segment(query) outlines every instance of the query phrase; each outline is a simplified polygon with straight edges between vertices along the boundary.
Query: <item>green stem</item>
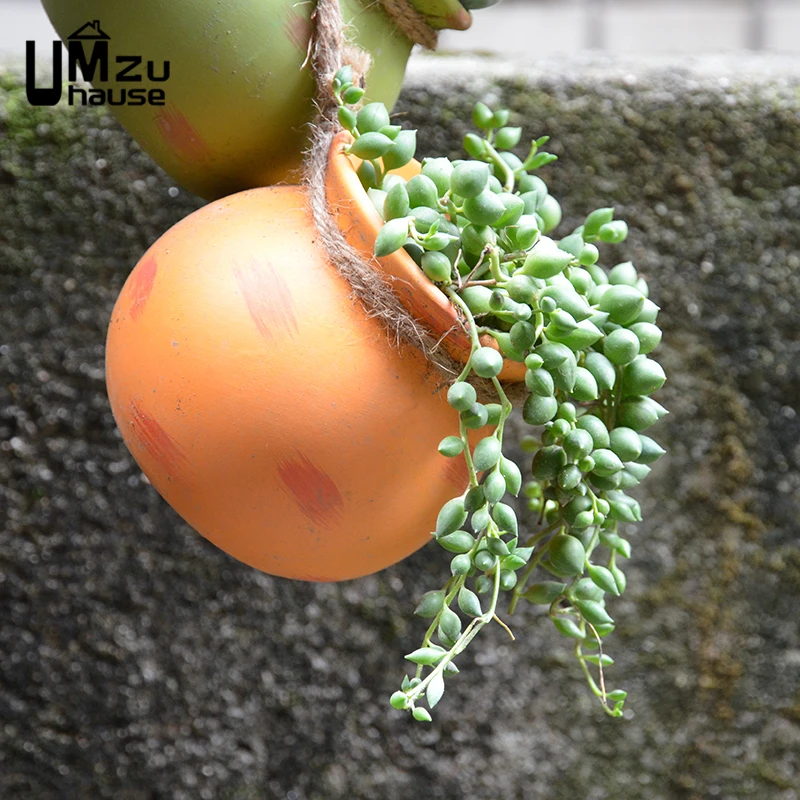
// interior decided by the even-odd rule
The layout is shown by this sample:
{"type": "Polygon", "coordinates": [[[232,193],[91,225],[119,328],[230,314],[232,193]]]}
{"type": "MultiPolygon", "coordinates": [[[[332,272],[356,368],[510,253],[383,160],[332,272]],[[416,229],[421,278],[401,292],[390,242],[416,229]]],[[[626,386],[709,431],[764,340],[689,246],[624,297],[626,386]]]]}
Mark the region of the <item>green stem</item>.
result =
{"type": "Polygon", "coordinates": [[[510,166],[506,163],[492,145],[487,140],[484,147],[491,160],[503,175],[504,191],[508,193],[513,192],[515,181],[514,173],[510,166]]]}
{"type": "MultiPolygon", "coordinates": [[[[514,589],[511,601],[509,605],[509,614],[513,614],[519,601],[524,593],[525,586],[530,577],[538,564],[549,549],[550,542],[547,542],[531,559],[528,564],[524,573],[514,589]]],[[[562,528],[562,521],[558,520],[536,535],[526,543],[526,546],[534,546],[539,541],[556,530],[562,528]]]]}
{"type": "Polygon", "coordinates": [[[455,657],[462,653],[483,627],[491,621],[495,615],[500,587],[500,568],[495,568],[493,592],[489,610],[479,617],[472,620],[456,641],[452,647],[420,684],[407,692],[410,708],[414,707],[414,701],[421,697],[427,690],[427,688],[435,676],[443,674],[446,667],[455,657]]]}
{"type": "MultiPolygon", "coordinates": [[[[459,308],[467,319],[467,326],[473,348],[473,352],[481,347],[477,331],[477,325],[471,311],[467,305],[452,286],[446,286],[445,290],[452,303],[459,308]]],[[[470,364],[468,360],[464,370],[468,372],[470,364]]]]}

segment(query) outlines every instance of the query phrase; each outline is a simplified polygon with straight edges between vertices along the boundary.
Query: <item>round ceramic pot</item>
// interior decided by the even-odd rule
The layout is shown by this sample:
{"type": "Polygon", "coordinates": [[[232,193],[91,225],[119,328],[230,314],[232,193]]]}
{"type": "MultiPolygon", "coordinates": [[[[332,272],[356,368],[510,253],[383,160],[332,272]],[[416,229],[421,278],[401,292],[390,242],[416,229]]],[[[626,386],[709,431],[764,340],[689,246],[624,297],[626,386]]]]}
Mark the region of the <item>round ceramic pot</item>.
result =
{"type": "MultiPolygon", "coordinates": [[[[379,322],[369,316],[322,250],[304,187],[284,186],[249,190],[207,205],[175,225],[149,249],[128,278],[113,311],[107,340],[106,367],[110,405],[128,448],[155,488],[190,525],[230,555],[267,573],[304,580],[330,581],[364,576],[399,561],[429,541],[440,506],[466,489],[468,478],[463,459],[445,459],[436,449],[442,438],[457,432],[457,414],[447,405],[440,375],[414,347],[393,345],[379,322]]],[[[379,260],[370,255],[381,222],[337,139],[331,152],[326,192],[346,236],[374,266],[399,284],[414,283],[408,300],[437,337],[449,331],[452,351],[463,358],[454,309],[403,250],[379,260]]]]}
{"type": "MultiPolygon", "coordinates": [[[[283,182],[298,183],[309,123],[313,118],[315,85],[308,58],[313,3],[290,0],[239,0],[223,3],[212,0],[141,0],[134,4],[105,0],[42,0],[46,11],[64,43],[81,50],[88,63],[97,54],[93,85],[117,102],[108,106],[137,141],[178,184],[210,200],[249,188],[283,182]],[[130,93],[134,88],[147,102],[134,105],[130,93]],[[107,53],[108,75],[101,74],[101,53],[107,53]]],[[[352,0],[339,0],[353,42],[371,54],[372,62],[366,84],[368,98],[392,106],[399,92],[412,42],[401,33],[379,4],[352,0]]],[[[420,0],[433,27],[469,27],[471,16],[456,0],[420,0]]]]}

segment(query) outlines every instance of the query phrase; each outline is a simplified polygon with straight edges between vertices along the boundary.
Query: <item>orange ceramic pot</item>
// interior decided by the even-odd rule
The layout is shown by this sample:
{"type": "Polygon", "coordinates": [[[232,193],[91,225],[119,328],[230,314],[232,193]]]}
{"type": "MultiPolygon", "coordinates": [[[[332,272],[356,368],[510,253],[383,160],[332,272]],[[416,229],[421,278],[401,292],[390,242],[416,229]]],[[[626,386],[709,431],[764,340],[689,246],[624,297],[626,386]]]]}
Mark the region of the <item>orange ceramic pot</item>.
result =
{"type": "MultiPolygon", "coordinates": [[[[156,489],[189,524],[228,554],[269,574],[325,582],[371,574],[406,557],[429,540],[441,504],[464,491],[468,481],[463,459],[447,459],[436,452],[440,439],[457,432],[457,415],[447,404],[436,373],[417,349],[392,345],[380,323],[368,316],[322,250],[303,187],[283,186],[249,190],[209,204],[175,225],[148,250],[127,280],[112,314],[106,350],[107,385],[112,409],[127,446],[156,489]]],[[[335,142],[327,182],[328,197],[346,235],[378,269],[387,269],[438,335],[457,322],[452,308],[403,251],[377,261],[370,256],[380,221],[341,147],[335,142]]]]}

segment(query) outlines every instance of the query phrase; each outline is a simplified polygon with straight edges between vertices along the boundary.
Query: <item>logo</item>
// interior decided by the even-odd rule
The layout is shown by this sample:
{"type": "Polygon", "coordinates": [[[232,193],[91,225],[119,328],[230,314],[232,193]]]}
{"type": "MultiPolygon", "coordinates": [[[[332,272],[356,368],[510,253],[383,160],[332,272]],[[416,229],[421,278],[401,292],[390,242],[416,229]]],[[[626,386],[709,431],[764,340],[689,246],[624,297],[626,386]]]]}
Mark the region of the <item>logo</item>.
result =
{"type": "MultiPolygon", "coordinates": [[[[166,105],[166,93],[164,89],[127,86],[102,88],[96,84],[108,83],[110,73],[114,70],[113,80],[119,84],[131,84],[142,83],[145,75],[150,83],[162,83],[168,81],[170,74],[170,61],[163,61],[159,67],[151,60],[145,61],[141,55],[116,55],[113,66],[110,61],[109,46],[110,36],[103,31],[98,20],[86,23],[67,38],[68,81],[78,81],[77,70],[79,66],[84,80],[93,84],[93,88],[85,89],[70,84],[68,88],[68,101],[69,105],[160,106],[166,105]]],[[[35,106],[54,106],[61,100],[63,92],[63,70],[61,41],[53,41],[52,87],[36,87],[35,42],[28,40],[26,44],[26,94],[29,102],[35,106]]]]}

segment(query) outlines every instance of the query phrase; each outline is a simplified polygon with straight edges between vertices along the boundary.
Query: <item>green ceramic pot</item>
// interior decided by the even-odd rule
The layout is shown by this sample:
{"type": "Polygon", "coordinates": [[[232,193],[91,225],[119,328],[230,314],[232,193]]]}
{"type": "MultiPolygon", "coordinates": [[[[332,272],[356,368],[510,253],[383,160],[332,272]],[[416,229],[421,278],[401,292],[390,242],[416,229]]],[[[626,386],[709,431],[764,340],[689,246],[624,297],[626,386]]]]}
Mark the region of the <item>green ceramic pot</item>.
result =
{"type": "MultiPolygon", "coordinates": [[[[256,186],[298,182],[310,122],[313,118],[314,82],[307,58],[313,3],[289,0],[139,0],[134,4],[117,0],[42,0],[46,11],[65,44],[72,39],[90,61],[95,48],[107,49],[109,65],[107,80],[100,80],[99,66],[91,84],[119,102],[125,89],[156,103],[107,105],[139,143],[178,184],[210,200],[256,186]],[[169,61],[169,79],[157,80],[164,76],[164,61],[169,61]]],[[[343,14],[353,41],[372,55],[372,66],[367,77],[367,97],[392,107],[399,92],[412,43],[396,27],[377,2],[341,0],[343,14]]],[[[416,0],[423,13],[428,5],[432,27],[468,28],[471,16],[456,0],[416,0]]],[[[74,92],[73,102],[82,102],[82,95],[74,92]]],[[[94,92],[94,102],[103,99],[94,92]]]]}

